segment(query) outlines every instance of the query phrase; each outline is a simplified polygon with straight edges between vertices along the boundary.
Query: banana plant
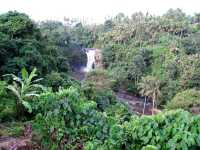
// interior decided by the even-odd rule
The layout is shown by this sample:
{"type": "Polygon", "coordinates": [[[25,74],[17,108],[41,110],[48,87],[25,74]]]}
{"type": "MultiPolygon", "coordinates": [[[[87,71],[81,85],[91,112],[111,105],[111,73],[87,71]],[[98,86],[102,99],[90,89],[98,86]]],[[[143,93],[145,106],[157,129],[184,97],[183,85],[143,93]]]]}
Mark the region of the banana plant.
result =
{"type": "Polygon", "coordinates": [[[43,90],[43,86],[37,83],[43,79],[41,78],[37,79],[33,79],[38,76],[37,75],[36,73],[37,69],[35,67],[30,74],[29,74],[25,68],[24,67],[21,71],[21,78],[16,76],[17,75],[11,74],[7,74],[3,76],[11,76],[13,81],[13,83],[12,85],[8,85],[7,88],[8,89],[12,92],[15,97],[16,95],[16,105],[17,113],[20,113],[21,109],[19,108],[22,106],[26,109],[27,109],[30,114],[32,111],[31,105],[30,104],[27,100],[38,96],[39,90],[43,90]]]}

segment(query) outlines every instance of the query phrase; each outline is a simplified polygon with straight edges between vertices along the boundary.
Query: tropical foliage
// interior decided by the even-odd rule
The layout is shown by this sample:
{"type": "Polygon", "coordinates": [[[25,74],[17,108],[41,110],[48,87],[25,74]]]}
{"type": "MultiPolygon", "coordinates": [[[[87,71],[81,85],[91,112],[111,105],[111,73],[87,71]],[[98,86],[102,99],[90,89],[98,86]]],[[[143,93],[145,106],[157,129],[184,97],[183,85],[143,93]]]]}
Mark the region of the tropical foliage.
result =
{"type": "Polygon", "coordinates": [[[141,95],[146,97],[147,98],[151,98],[153,102],[152,114],[153,114],[153,110],[157,100],[158,100],[161,94],[160,91],[160,82],[157,78],[150,76],[145,76],[147,77],[143,77],[141,81],[141,83],[139,83],[139,87],[141,95]]]}
{"type": "Polygon", "coordinates": [[[7,88],[13,93],[16,98],[16,107],[18,116],[22,115],[21,114],[22,108],[21,108],[22,106],[26,108],[31,114],[32,110],[32,109],[28,101],[27,100],[27,99],[31,100],[30,99],[36,96],[40,96],[39,95],[38,91],[43,89],[43,86],[39,84],[36,83],[42,79],[33,79],[37,76],[36,72],[36,68],[34,68],[30,74],[29,74],[25,68],[23,68],[21,72],[21,74],[22,78],[20,78],[14,75],[15,74],[9,74],[5,76],[9,76],[8,75],[12,76],[13,83],[12,85],[8,85],[7,88]]]}
{"type": "Polygon", "coordinates": [[[188,150],[197,150],[200,146],[200,43],[200,15],[196,14],[192,16],[187,15],[179,9],[171,9],[161,16],[155,16],[138,12],[129,17],[121,13],[115,17],[107,19],[104,24],[96,25],[89,25],[76,20],[65,18],[63,22],[49,20],[36,23],[25,14],[14,11],[5,13],[0,15],[0,127],[0,136],[22,136],[23,125],[32,124],[32,136],[31,142],[38,147],[32,149],[57,150],[57,149],[82,150],[169,150],[177,150],[181,149],[188,150]],[[101,49],[103,69],[94,70],[86,74],[83,80],[77,81],[73,75],[81,72],[82,67],[86,64],[87,59],[84,48],[93,47],[101,49]],[[143,114],[132,113],[127,105],[139,107],[143,107],[143,97],[145,100],[143,114]],[[124,92],[129,103],[122,103],[119,99],[120,92],[124,92]],[[152,112],[150,116],[145,115],[145,108],[153,104],[152,112]],[[158,114],[154,114],[154,107],[163,111],[158,114]],[[147,100],[150,105],[146,106],[147,100]]]}
{"type": "Polygon", "coordinates": [[[200,103],[200,92],[199,90],[191,89],[190,90],[186,90],[175,95],[175,97],[168,103],[167,107],[173,109],[180,108],[185,109],[189,111],[195,111],[195,107],[197,110],[196,110],[197,112],[195,113],[198,113],[199,109],[198,110],[200,103]]]}
{"type": "MultiPolygon", "coordinates": [[[[154,76],[160,83],[159,88],[160,94],[158,106],[162,107],[169,101],[180,91],[193,88],[199,88],[199,64],[200,60],[199,53],[199,23],[195,23],[197,16],[190,17],[185,14],[181,9],[171,9],[161,16],[153,16],[149,14],[135,13],[130,17],[120,13],[115,17],[105,21],[102,29],[97,32],[98,37],[95,43],[98,46],[102,49],[104,67],[106,68],[111,76],[111,78],[115,80],[115,88],[129,91],[137,95],[141,92],[137,89],[141,89],[138,83],[142,83],[143,77],[150,76],[154,76]]],[[[141,95],[145,96],[143,91],[141,95]]]]}
{"type": "Polygon", "coordinates": [[[163,113],[149,117],[146,116],[140,117],[134,115],[130,117],[127,111],[123,105],[111,105],[103,112],[98,112],[97,105],[94,101],[89,101],[82,96],[81,91],[76,91],[78,90],[72,87],[68,89],[60,91],[57,93],[45,93],[38,97],[38,104],[36,110],[40,112],[37,116],[35,128],[43,135],[42,142],[47,149],[51,148],[58,149],[78,149],[84,148],[89,150],[96,149],[103,149],[107,150],[114,149],[125,149],[129,150],[136,149],[141,149],[149,145],[153,145],[157,149],[197,149],[200,145],[199,137],[200,129],[199,131],[200,120],[199,116],[193,117],[187,112],[180,110],[163,113]],[[121,111],[117,113],[115,111],[120,108],[121,111]]]}

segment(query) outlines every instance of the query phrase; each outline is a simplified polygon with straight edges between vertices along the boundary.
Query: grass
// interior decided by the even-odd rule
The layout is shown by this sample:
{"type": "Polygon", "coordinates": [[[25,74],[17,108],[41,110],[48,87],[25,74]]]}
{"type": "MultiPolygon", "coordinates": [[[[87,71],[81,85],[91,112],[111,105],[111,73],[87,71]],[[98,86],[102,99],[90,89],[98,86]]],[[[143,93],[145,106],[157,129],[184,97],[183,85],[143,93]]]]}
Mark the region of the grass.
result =
{"type": "Polygon", "coordinates": [[[10,136],[15,137],[22,136],[24,128],[24,123],[22,122],[14,122],[16,121],[12,122],[2,123],[0,126],[0,138],[1,136],[4,137],[10,136]]]}

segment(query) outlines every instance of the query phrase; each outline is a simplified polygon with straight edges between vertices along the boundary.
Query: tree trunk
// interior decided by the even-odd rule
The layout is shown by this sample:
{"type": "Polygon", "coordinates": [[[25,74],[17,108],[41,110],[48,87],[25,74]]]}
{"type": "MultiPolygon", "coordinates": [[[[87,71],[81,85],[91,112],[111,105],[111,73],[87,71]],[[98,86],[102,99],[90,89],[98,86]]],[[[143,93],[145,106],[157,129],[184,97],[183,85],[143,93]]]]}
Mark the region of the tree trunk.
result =
{"type": "Polygon", "coordinates": [[[145,109],[147,97],[145,95],[145,100],[143,108],[143,116],[145,112],[145,109]]]}
{"type": "Polygon", "coordinates": [[[154,109],[155,105],[154,107],[155,103],[155,93],[153,93],[153,104],[152,108],[153,106],[152,111],[152,116],[154,113],[154,109]]]}
{"type": "Polygon", "coordinates": [[[154,113],[154,102],[155,100],[153,98],[153,102],[152,111],[152,116],[154,113]]]}
{"type": "Polygon", "coordinates": [[[20,118],[20,103],[18,99],[16,99],[16,106],[15,107],[17,120],[18,119],[20,118]]]}
{"type": "Polygon", "coordinates": [[[16,111],[16,117],[19,121],[24,115],[24,109],[22,103],[20,103],[20,100],[16,100],[16,109],[15,107],[16,111]]]}

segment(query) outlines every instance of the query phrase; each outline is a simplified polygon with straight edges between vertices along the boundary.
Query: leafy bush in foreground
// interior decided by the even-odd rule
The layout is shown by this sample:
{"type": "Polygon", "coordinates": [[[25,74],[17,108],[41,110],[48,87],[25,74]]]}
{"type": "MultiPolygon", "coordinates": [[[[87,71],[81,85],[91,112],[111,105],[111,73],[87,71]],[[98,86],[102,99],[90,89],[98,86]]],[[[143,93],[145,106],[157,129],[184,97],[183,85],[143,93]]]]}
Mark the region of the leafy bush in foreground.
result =
{"type": "Polygon", "coordinates": [[[153,145],[157,147],[157,149],[187,149],[198,149],[199,146],[200,148],[200,116],[193,116],[189,113],[181,110],[176,110],[178,111],[171,111],[152,116],[134,117],[130,122],[126,122],[124,125],[125,132],[127,137],[126,142],[127,149],[140,149],[144,146],[151,145],[153,145]]]}
{"type": "Polygon", "coordinates": [[[73,88],[69,88],[69,89],[58,92],[54,94],[52,93],[46,93],[41,95],[39,99],[39,105],[35,110],[44,110],[39,113],[36,118],[37,123],[36,125],[39,130],[43,135],[43,140],[46,140],[47,148],[51,145],[53,145],[58,148],[60,144],[64,147],[60,147],[62,148],[74,149],[73,145],[82,144],[86,141],[88,141],[93,138],[103,142],[108,136],[109,127],[117,122],[116,118],[108,117],[105,113],[97,112],[97,104],[93,101],[88,101],[83,98],[77,89],[73,88]]]}
{"type": "Polygon", "coordinates": [[[48,87],[51,87],[54,92],[56,92],[60,89],[58,88],[64,87],[62,88],[67,88],[73,85],[75,86],[75,85],[79,83],[76,81],[71,77],[68,74],[61,72],[62,73],[58,72],[53,72],[55,71],[51,72],[51,73],[46,75],[44,80],[44,84],[48,87]]]}
{"type": "Polygon", "coordinates": [[[43,93],[38,98],[37,107],[34,109],[38,114],[36,118],[35,128],[42,137],[43,149],[72,149],[99,150],[111,150],[113,149],[118,150],[123,149],[130,150],[134,149],[138,150],[143,149],[197,149],[200,147],[200,116],[193,116],[189,113],[181,110],[165,112],[154,116],[144,116],[140,117],[132,115],[131,119],[126,109],[119,104],[112,105],[102,112],[98,111],[96,102],[87,100],[82,92],[78,89],[71,87],[71,88],[60,91],[56,93],[43,93]],[[116,111],[119,107],[120,111],[116,111]]]}

